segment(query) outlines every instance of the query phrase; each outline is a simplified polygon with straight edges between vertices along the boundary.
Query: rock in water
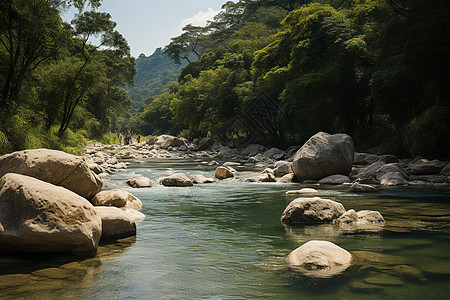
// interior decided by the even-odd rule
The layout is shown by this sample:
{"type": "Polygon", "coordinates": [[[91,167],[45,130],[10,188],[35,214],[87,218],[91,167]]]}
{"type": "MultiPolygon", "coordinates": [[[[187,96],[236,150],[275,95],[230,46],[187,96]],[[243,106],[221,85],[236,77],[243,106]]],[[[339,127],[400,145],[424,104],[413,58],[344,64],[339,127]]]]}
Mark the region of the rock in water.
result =
{"type": "Polygon", "coordinates": [[[177,173],[161,179],[161,184],[165,186],[174,187],[186,187],[193,186],[193,183],[185,174],[181,173],[177,173]]]}
{"type": "Polygon", "coordinates": [[[0,180],[0,249],[4,251],[13,252],[44,253],[66,252],[79,253],[91,253],[96,251],[102,230],[102,223],[92,204],[85,199],[67,189],[50,184],[37,179],[22,175],[9,173],[3,176],[0,180]]]}
{"type": "Polygon", "coordinates": [[[103,191],[97,194],[90,202],[95,206],[111,206],[119,208],[129,208],[139,210],[142,208],[142,202],[138,198],[131,194],[125,191],[117,189],[112,189],[114,190],[103,191]]]}
{"type": "Polygon", "coordinates": [[[215,177],[219,179],[224,179],[234,177],[234,176],[230,168],[225,166],[221,166],[217,168],[216,167],[215,173],[215,177]]]}
{"type": "Polygon", "coordinates": [[[331,200],[316,197],[314,198],[298,198],[294,200],[287,206],[282,215],[281,220],[285,225],[305,225],[330,223],[342,216],[346,211],[342,204],[331,200]]]}
{"type": "Polygon", "coordinates": [[[70,190],[87,199],[90,199],[98,193],[102,187],[102,183],[98,176],[92,171],[82,158],[61,151],[45,149],[30,150],[20,151],[5,155],[0,158],[0,177],[8,173],[16,173],[36,178],[49,183],[63,187],[70,190]]]}
{"type": "Polygon", "coordinates": [[[349,175],[352,169],[354,154],[354,145],[351,137],[345,134],[337,134],[331,135],[323,132],[319,132],[308,140],[298,151],[295,156],[293,162],[293,170],[296,176],[300,180],[305,180],[309,179],[318,180],[330,175],[336,174],[349,175]]]}
{"type": "Polygon", "coordinates": [[[100,217],[102,222],[102,233],[101,240],[107,240],[118,239],[136,235],[136,224],[132,216],[128,213],[116,207],[109,207],[99,206],[94,208],[100,217]]]}
{"type": "Polygon", "coordinates": [[[136,177],[128,179],[126,183],[130,186],[134,188],[143,188],[152,187],[152,182],[149,178],[145,177],[136,177]]]}
{"type": "Polygon", "coordinates": [[[328,241],[309,241],[290,253],[287,260],[290,267],[297,271],[298,271],[309,277],[328,278],[341,273],[347,269],[350,265],[352,260],[352,257],[350,253],[344,249],[328,241]]]}

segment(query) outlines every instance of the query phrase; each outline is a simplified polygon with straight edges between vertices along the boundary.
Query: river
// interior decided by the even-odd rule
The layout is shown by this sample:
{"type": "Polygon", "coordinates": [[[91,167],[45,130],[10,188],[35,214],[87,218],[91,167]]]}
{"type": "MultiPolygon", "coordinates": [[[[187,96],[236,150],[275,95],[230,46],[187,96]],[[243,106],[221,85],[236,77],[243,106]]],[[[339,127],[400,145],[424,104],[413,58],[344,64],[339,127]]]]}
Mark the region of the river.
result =
{"type": "MultiPolygon", "coordinates": [[[[342,188],[324,188],[308,185],[320,190],[319,197],[340,201],[347,209],[369,209],[381,211],[387,222],[382,231],[355,231],[337,230],[332,226],[309,226],[295,229],[285,228],[279,220],[286,206],[294,197],[286,196],[284,192],[306,186],[297,184],[263,183],[244,183],[231,178],[217,183],[183,188],[167,188],[156,184],[157,179],[172,171],[213,176],[215,167],[207,166],[200,161],[149,160],[141,162],[132,162],[127,170],[104,179],[104,189],[121,188],[141,199],[146,219],[138,224],[137,237],[121,240],[117,243],[100,245],[96,257],[72,257],[61,255],[30,257],[12,257],[0,256],[0,299],[256,299],[443,299],[450,296],[450,189],[387,188],[376,194],[353,194],[342,188]],[[351,252],[380,253],[382,258],[349,269],[341,275],[328,279],[311,279],[287,269],[284,258],[293,250],[309,240],[328,240],[351,252]],[[125,184],[126,179],[139,175],[151,178],[155,184],[151,189],[132,189],[125,184]]],[[[238,172],[252,171],[237,167],[238,172]]]]}

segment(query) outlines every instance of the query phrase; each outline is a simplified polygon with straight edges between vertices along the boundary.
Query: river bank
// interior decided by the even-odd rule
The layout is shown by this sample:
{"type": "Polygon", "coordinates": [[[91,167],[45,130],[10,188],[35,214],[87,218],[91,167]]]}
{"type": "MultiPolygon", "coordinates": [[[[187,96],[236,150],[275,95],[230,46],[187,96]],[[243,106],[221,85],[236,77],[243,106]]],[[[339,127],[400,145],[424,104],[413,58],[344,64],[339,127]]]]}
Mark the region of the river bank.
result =
{"type": "MultiPolygon", "coordinates": [[[[291,147],[285,151],[275,148],[268,149],[262,145],[252,144],[244,148],[230,148],[207,138],[190,143],[185,139],[164,135],[151,138],[145,143],[126,145],[104,145],[99,143],[91,144],[86,147],[85,157],[91,164],[91,169],[102,177],[107,176],[107,174],[125,169],[128,161],[141,161],[152,159],[197,160],[200,165],[212,165],[230,167],[235,177],[244,181],[301,182],[293,176],[282,177],[293,173],[292,166],[296,153],[301,147],[291,147]],[[244,172],[250,168],[256,171],[251,174],[244,172]],[[259,175],[268,173],[273,174],[269,178],[259,175]]],[[[450,187],[450,162],[430,160],[421,157],[411,158],[399,158],[393,155],[381,155],[355,152],[351,171],[348,175],[327,177],[316,180],[302,180],[306,183],[324,185],[339,185],[350,186],[356,183],[378,187],[391,186],[450,187]]],[[[213,173],[208,177],[214,177],[213,173]]],[[[355,192],[359,186],[354,188],[355,192]]]]}

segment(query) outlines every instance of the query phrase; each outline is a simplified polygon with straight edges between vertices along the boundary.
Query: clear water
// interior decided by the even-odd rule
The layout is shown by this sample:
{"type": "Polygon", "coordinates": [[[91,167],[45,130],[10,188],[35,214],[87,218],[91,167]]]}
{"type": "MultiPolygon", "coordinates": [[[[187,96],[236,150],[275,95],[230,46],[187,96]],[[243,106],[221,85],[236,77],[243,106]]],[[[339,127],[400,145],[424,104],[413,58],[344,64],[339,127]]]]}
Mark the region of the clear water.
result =
{"type": "Polygon", "coordinates": [[[116,174],[105,180],[105,189],[119,188],[129,191],[142,200],[146,219],[138,224],[137,238],[124,239],[114,244],[102,245],[95,257],[81,258],[62,256],[36,257],[0,257],[0,299],[59,299],[63,298],[88,299],[352,299],[356,298],[367,299],[393,298],[408,299],[444,299],[450,296],[450,190],[401,189],[397,188],[387,189],[378,194],[362,195],[349,193],[343,189],[320,189],[320,197],[341,201],[346,208],[379,210],[387,220],[384,230],[376,232],[359,232],[338,230],[332,226],[312,226],[294,229],[285,228],[280,222],[280,216],[286,206],[294,197],[285,196],[286,191],[305,187],[297,184],[259,183],[244,183],[231,179],[216,183],[184,188],[167,188],[157,185],[148,189],[131,189],[125,183],[126,179],[139,175],[150,177],[154,183],[169,170],[212,177],[215,169],[204,165],[199,161],[152,160],[132,163],[127,171],[116,174]],[[367,251],[384,254],[383,259],[370,263],[358,263],[341,275],[328,279],[310,279],[288,269],[284,263],[288,253],[309,240],[328,240],[350,251],[367,251]],[[400,274],[394,270],[406,267],[415,271],[414,275],[400,274]]]}

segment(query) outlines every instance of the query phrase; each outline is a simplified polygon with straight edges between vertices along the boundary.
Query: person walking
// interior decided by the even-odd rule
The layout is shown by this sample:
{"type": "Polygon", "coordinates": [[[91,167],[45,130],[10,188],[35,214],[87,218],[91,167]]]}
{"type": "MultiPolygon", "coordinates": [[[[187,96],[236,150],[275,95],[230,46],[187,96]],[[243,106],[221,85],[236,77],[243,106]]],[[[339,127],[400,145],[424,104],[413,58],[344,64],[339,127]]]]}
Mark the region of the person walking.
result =
{"type": "Polygon", "coordinates": [[[118,134],[119,140],[119,145],[122,145],[122,141],[123,137],[122,133],[120,133],[118,134]]]}

